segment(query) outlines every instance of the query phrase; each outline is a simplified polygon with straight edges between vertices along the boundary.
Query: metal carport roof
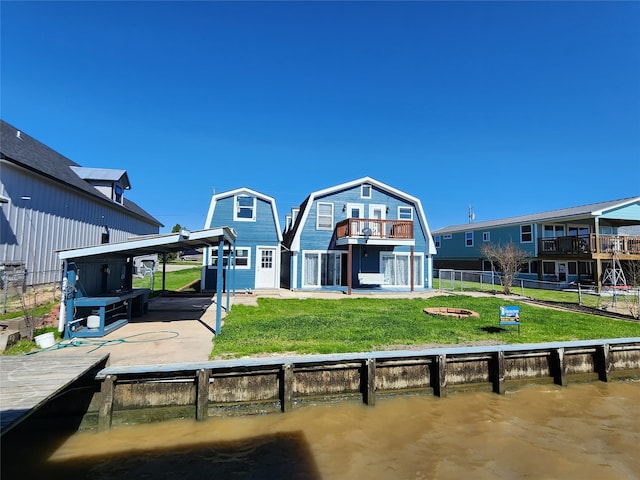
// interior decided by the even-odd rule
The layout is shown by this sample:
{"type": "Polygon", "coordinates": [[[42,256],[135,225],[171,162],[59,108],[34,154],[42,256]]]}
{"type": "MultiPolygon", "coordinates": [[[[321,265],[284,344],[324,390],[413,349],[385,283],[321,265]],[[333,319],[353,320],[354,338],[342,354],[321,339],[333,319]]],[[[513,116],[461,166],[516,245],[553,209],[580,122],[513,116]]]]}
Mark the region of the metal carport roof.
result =
{"type": "MultiPolygon", "coordinates": [[[[182,230],[176,233],[144,236],[133,238],[125,242],[112,243],[82,248],[62,250],[57,252],[60,259],[64,261],[66,270],[66,262],[70,260],[87,259],[92,262],[115,257],[131,257],[158,254],[163,254],[204,247],[220,247],[220,242],[234,244],[237,236],[233,228],[224,226],[211,229],[195,231],[182,230]]],[[[216,291],[216,334],[220,333],[222,313],[222,269],[218,273],[218,280],[216,291]]],[[[229,307],[229,290],[227,290],[227,311],[229,307]]],[[[163,292],[165,283],[164,278],[164,263],[163,266],[163,292]]],[[[222,253],[221,247],[218,252],[219,257],[222,253]]]]}
{"type": "Polygon", "coordinates": [[[111,243],[88,247],[61,250],[57,252],[61,260],[75,259],[91,257],[95,259],[102,257],[125,256],[139,256],[171,253],[186,250],[212,246],[216,247],[221,238],[227,243],[235,243],[236,233],[233,228],[224,226],[206,230],[190,231],[183,230],[176,233],[135,237],[125,242],[111,243]]]}

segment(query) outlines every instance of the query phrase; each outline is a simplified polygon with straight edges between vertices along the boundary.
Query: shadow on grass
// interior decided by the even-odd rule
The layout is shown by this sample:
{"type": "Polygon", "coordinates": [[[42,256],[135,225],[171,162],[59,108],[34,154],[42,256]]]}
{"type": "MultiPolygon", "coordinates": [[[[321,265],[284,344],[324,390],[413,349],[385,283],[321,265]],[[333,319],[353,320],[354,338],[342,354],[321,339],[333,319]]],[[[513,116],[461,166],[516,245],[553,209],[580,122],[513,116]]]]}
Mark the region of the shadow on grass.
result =
{"type": "Polygon", "coordinates": [[[507,332],[507,329],[499,327],[491,326],[485,326],[487,327],[482,327],[479,329],[486,333],[491,334],[498,334],[502,333],[507,332]]]}

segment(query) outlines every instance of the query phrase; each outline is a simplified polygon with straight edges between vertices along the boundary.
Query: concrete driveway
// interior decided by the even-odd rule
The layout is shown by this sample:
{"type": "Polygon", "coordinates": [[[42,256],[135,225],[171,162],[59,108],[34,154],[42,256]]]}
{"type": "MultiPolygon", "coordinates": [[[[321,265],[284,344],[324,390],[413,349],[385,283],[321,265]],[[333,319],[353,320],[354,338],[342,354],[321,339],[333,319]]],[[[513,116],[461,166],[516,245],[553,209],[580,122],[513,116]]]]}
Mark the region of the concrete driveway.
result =
{"type": "Polygon", "coordinates": [[[141,317],[133,318],[131,322],[103,337],[97,338],[81,338],[61,342],[58,347],[38,354],[54,354],[61,352],[77,351],[78,353],[97,352],[110,354],[109,365],[152,365],[166,363],[197,362],[207,361],[212,350],[215,325],[216,306],[212,296],[177,296],[155,297],[149,301],[149,313],[141,317]]]}

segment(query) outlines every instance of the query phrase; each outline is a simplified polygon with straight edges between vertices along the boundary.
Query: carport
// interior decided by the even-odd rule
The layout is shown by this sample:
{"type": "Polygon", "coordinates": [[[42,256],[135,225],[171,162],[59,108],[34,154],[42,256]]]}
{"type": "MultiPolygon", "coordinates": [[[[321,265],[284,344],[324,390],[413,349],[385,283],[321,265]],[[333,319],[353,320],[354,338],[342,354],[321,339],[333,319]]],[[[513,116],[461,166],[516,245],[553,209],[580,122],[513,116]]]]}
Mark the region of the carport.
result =
{"type": "MultiPolygon", "coordinates": [[[[133,257],[160,254],[163,260],[162,290],[165,290],[166,255],[185,250],[207,247],[217,247],[219,265],[226,266],[217,270],[218,279],[216,291],[216,334],[220,333],[222,314],[222,284],[223,270],[234,264],[232,260],[225,262],[223,258],[226,245],[230,245],[229,252],[235,252],[236,231],[229,227],[219,227],[211,229],[194,231],[182,230],[176,233],[136,237],[124,242],[103,244],[95,246],[57,251],[63,263],[62,295],[59,328],[65,339],[76,337],[101,337],[127,324],[133,316],[146,314],[150,290],[146,289],[134,289],[132,285],[133,257]]],[[[227,311],[229,307],[229,288],[227,288],[227,311]]]]}

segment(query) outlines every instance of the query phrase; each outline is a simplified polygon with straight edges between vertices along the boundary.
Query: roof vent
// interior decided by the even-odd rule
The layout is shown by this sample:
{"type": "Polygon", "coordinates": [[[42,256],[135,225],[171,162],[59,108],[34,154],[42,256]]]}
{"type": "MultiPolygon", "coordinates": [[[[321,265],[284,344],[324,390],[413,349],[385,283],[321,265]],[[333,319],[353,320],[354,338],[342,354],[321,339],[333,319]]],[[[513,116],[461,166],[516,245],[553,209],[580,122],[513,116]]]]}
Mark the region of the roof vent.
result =
{"type": "Polygon", "coordinates": [[[16,132],[16,137],[21,140],[22,140],[21,136],[21,132],[22,131],[18,130],[16,132]]]}

